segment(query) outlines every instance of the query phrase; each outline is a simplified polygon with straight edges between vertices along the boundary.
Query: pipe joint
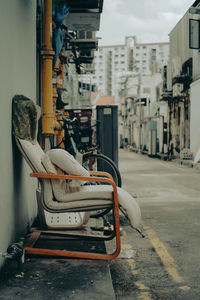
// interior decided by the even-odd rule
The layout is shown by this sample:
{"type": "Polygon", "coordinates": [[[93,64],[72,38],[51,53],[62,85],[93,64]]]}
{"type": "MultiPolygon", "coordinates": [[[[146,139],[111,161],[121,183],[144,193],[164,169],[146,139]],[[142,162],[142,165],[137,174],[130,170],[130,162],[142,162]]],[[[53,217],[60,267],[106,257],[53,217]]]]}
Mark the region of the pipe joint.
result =
{"type": "Polygon", "coordinates": [[[43,57],[52,57],[56,54],[55,53],[52,49],[46,49],[48,48],[44,49],[41,51],[42,58],[43,57]]]}

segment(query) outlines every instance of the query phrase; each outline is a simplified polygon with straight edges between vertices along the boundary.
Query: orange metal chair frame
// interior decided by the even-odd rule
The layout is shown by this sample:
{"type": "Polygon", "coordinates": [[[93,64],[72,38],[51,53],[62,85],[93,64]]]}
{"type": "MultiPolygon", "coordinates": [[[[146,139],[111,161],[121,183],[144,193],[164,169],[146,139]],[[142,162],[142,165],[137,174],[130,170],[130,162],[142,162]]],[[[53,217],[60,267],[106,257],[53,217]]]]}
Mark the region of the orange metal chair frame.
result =
{"type": "Polygon", "coordinates": [[[91,259],[100,260],[111,260],[115,258],[119,255],[120,251],[120,234],[119,211],[119,207],[117,187],[114,182],[111,175],[105,172],[90,172],[91,175],[96,175],[105,176],[108,178],[93,176],[89,177],[72,175],[60,175],[41,173],[31,173],[30,176],[35,178],[42,179],[62,179],[66,180],[68,179],[82,181],[88,181],[103,182],[107,183],[111,185],[113,189],[114,219],[114,229],[115,233],[116,245],[114,252],[110,254],[105,254],[85,252],[62,250],[47,249],[39,248],[35,248],[34,245],[37,240],[42,232],[48,232],[48,230],[44,231],[38,230],[34,231],[30,236],[29,240],[25,246],[25,252],[28,254],[32,254],[52,256],[68,257],[75,258],[91,259]]]}

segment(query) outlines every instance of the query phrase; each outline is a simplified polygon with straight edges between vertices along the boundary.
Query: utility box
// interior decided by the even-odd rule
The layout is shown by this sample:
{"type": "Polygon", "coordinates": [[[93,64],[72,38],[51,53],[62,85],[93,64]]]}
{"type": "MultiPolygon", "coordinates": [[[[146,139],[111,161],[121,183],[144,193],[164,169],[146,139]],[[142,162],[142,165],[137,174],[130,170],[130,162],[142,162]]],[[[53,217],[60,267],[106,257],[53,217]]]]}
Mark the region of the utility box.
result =
{"type": "Polygon", "coordinates": [[[156,150],[157,142],[157,122],[155,121],[151,121],[150,124],[149,136],[149,140],[148,155],[151,156],[156,156],[157,150],[156,152],[157,148],[156,150]]]}
{"type": "Polygon", "coordinates": [[[111,106],[98,106],[96,107],[97,117],[97,144],[99,145],[101,153],[107,156],[114,161],[114,162],[118,167],[118,106],[114,105],[109,105],[111,106]]]}
{"type": "Polygon", "coordinates": [[[148,155],[151,156],[156,156],[156,138],[157,134],[156,130],[150,130],[149,135],[149,144],[148,155]]]}

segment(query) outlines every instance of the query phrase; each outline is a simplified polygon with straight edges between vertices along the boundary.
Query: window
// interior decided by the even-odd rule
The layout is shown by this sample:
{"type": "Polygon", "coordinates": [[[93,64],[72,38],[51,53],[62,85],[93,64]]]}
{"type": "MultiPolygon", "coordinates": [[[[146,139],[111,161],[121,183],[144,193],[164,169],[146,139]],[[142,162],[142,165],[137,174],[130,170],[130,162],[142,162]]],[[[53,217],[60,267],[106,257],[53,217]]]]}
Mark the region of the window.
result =
{"type": "Polygon", "coordinates": [[[178,125],[180,125],[181,117],[181,107],[178,107],[178,125]]]}
{"type": "Polygon", "coordinates": [[[92,31],[87,31],[86,34],[86,38],[88,39],[92,39],[92,31]]]}
{"type": "Polygon", "coordinates": [[[79,39],[85,39],[85,31],[81,30],[80,32],[79,30],[78,36],[79,34],[79,39]]]}

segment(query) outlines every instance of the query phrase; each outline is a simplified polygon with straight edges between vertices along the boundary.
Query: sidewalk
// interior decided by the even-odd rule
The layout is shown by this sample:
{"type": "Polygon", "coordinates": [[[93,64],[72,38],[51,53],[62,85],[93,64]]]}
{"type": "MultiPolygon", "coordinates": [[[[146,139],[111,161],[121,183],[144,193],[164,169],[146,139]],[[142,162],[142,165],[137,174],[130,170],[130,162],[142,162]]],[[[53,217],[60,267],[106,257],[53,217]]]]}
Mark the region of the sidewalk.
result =
{"type": "MultiPolygon", "coordinates": [[[[200,163],[194,163],[193,160],[187,159],[173,158],[169,158],[169,155],[167,154],[158,153],[154,156],[149,155],[151,156],[149,157],[154,157],[163,160],[174,162],[178,164],[183,165],[200,170],[200,163]]],[[[129,145],[128,150],[136,153],[139,153],[139,149],[131,146],[130,147],[129,145]]],[[[148,151],[141,150],[140,154],[147,155],[148,155],[148,151]]]]}
{"type": "Polygon", "coordinates": [[[79,260],[77,259],[27,258],[25,263],[19,268],[16,263],[13,261],[8,262],[1,274],[0,279],[0,299],[3,300],[48,300],[55,299],[64,300],[68,299],[83,300],[96,300],[100,299],[109,300],[115,299],[115,295],[113,289],[109,266],[109,262],[105,261],[79,260]]]}

